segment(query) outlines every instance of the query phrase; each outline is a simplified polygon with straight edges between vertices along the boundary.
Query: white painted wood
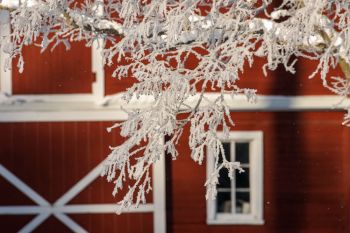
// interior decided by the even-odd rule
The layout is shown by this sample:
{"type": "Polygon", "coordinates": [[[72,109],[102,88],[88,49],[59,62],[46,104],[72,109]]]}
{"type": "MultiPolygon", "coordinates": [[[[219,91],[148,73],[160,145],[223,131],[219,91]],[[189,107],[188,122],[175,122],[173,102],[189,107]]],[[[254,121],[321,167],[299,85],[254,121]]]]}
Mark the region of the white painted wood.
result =
{"type": "Polygon", "coordinates": [[[104,98],[105,94],[105,77],[103,59],[102,52],[103,40],[99,39],[95,41],[94,42],[92,46],[92,71],[95,75],[96,79],[94,83],[93,82],[92,90],[95,102],[96,101],[100,101],[104,98]]]}
{"type": "MultiPolygon", "coordinates": [[[[102,213],[116,213],[119,207],[116,203],[113,203],[109,204],[89,204],[71,205],[57,206],[53,206],[53,211],[56,212],[65,213],[70,214],[68,213],[81,214],[86,214],[91,213],[95,214],[102,213]]],[[[128,209],[123,210],[123,213],[144,213],[153,212],[154,210],[154,204],[142,204],[137,207],[133,205],[128,209]]]]}
{"type": "Polygon", "coordinates": [[[67,215],[59,213],[55,213],[54,216],[58,219],[65,225],[74,232],[77,233],[88,233],[87,231],[78,224],[75,222],[70,218],[67,215]]]}
{"type": "Polygon", "coordinates": [[[80,180],[70,189],[55,202],[54,205],[57,206],[63,205],[67,203],[80,193],[83,190],[93,181],[98,177],[99,177],[102,171],[104,161],[103,161],[93,169],[84,177],[80,180]]]}
{"type": "Polygon", "coordinates": [[[234,219],[233,221],[232,217],[230,218],[222,218],[215,220],[207,220],[207,224],[210,225],[262,225],[266,222],[263,220],[259,220],[249,217],[241,219],[234,219]]]}
{"type": "MultiPolygon", "coordinates": [[[[296,96],[286,96],[264,95],[257,95],[257,101],[254,103],[249,103],[245,95],[237,95],[233,97],[227,94],[224,94],[224,99],[231,111],[265,111],[269,110],[274,111],[274,110],[291,111],[298,110],[296,111],[305,110],[341,110],[350,105],[350,98],[344,98],[334,95],[318,95],[296,96]]],[[[133,98],[128,105],[122,100],[123,92],[115,95],[107,96],[104,99],[101,103],[101,105],[115,106],[119,106],[123,105],[126,108],[148,108],[154,101],[151,96],[142,96],[138,98],[133,98]]],[[[214,101],[220,97],[220,93],[206,93],[201,105],[211,105],[214,101]]],[[[196,94],[184,102],[188,105],[194,107],[198,102],[200,95],[196,94]]]]}
{"type": "Polygon", "coordinates": [[[2,165],[0,163],[0,175],[2,176],[9,182],[13,185],[24,194],[36,203],[41,206],[49,206],[50,204],[41,196],[26,184],[18,178],[11,172],[2,165]]]}
{"type": "MultiPolygon", "coordinates": [[[[102,39],[98,39],[93,42],[92,47],[92,71],[95,75],[96,80],[93,84],[92,88],[93,96],[95,97],[95,101],[100,101],[104,98],[105,94],[105,80],[104,65],[103,52],[104,40],[102,39]]],[[[102,17],[104,13],[103,4],[100,3],[104,1],[102,0],[98,0],[94,3],[97,8],[97,14],[102,17]]]]}
{"type": "Polygon", "coordinates": [[[34,230],[50,216],[50,214],[49,214],[44,213],[37,216],[28,223],[22,228],[19,231],[19,233],[29,233],[33,231],[34,230]]]}
{"type": "Polygon", "coordinates": [[[37,206],[27,205],[29,206],[21,205],[12,206],[14,205],[10,206],[0,206],[0,215],[30,215],[42,213],[50,213],[50,207],[48,206],[37,206]]]}
{"type": "MultiPolygon", "coordinates": [[[[12,184],[19,190],[24,194],[30,198],[36,203],[40,206],[44,206],[44,208],[47,208],[51,204],[48,202],[22,181],[13,174],[10,171],[0,164],[0,175],[1,175],[12,184]]],[[[37,228],[42,222],[50,216],[50,213],[45,213],[45,212],[40,214],[27,224],[19,231],[23,233],[31,232],[37,228]]],[[[71,220],[67,217],[60,221],[67,221],[67,224],[72,224],[73,221],[71,220]]]]}
{"type": "MultiPolygon", "coordinates": [[[[122,105],[125,109],[138,108],[144,108],[152,105],[152,100],[148,98],[143,98],[131,102],[129,106],[123,102],[119,95],[115,104],[106,106],[96,105],[93,101],[71,102],[23,102],[25,99],[19,99],[11,98],[6,102],[0,105],[0,122],[29,122],[44,121],[48,122],[63,121],[102,121],[123,120],[127,120],[127,113],[121,109],[122,105]]],[[[256,104],[248,103],[243,99],[236,98],[232,100],[228,99],[227,102],[232,112],[253,111],[340,111],[344,111],[344,107],[350,106],[350,99],[345,99],[340,105],[334,105],[340,102],[339,97],[331,96],[297,96],[293,97],[273,96],[260,96],[259,100],[256,104]]],[[[209,94],[208,99],[214,99],[216,94],[209,94]]],[[[189,103],[194,105],[194,102],[189,103]]]]}
{"type": "MultiPolygon", "coordinates": [[[[216,206],[215,201],[210,199],[206,201],[206,210],[207,222],[212,219],[215,219],[216,213],[216,206]]],[[[206,170],[207,180],[214,170],[215,167],[214,158],[209,159],[209,155],[213,153],[211,150],[211,148],[207,148],[207,157],[206,170]]]]}
{"type": "Polygon", "coordinates": [[[264,133],[260,132],[256,134],[256,138],[253,142],[252,147],[253,145],[252,151],[253,149],[253,158],[254,162],[252,163],[254,172],[253,176],[251,178],[250,182],[256,188],[253,190],[255,197],[254,196],[255,204],[254,211],[257,211],[253,213],[256,218],[257,222],[261,224],[264,224],[263,211],[264,206],[263,201],[263,194],[264,186],[263,188],[264,180],[264,157],[263,152],[264,154],[263,134],[264,133]]]}
{"type": "MultiPolygon", "coordinates": [[[[232,188],[231,189],[231,214],[235,214],[236,210],[236,204],[235,206],[236,200],[236,190],[235,186],[236,180],[235,182],[236,176],[236,175],[234,172],[234,178],[235,179],[231,180],[231,187],[234,187],[232,188]]],[[[236,161],[236,156],[235,154],[236,146],[234,141],[230,141],[230,161],[236,161]]],[[[221,137],[224,135],[220,135],[221,137]]]]}
{"type": "MultiPolygon", "coordinates": [[[[89,204],[65,205],[76,196],[101,174],[103,161],[101,163],[97,166],[65,193],[52,205],[33,190],[27,185],[2,165],[0,163],[0,175],[2,176],[27,196],[33,200],[38,206],[19,205],[11,206],[0,206],[0,215],[37,215],[34,219],[24,226],[20,231],[24,233],[31,232],[37,228],[42,222],[46,220],[49,216],[53,215],[74,232],[80,233],[81,232],[87,232],[82,227],[71,219],[66,214],[111,213],[116,213],[118,206],[117,204],[89,204]]],[[[122,211],[124,213],[135,213],[154,212],[155,208],[153,204],[142,204],[137,207],[134,204],[130,209],[122,211]]],[[[158,167],[157,172],[157,176],[160,170],[158,167]]],[[[155,213],[158,217],[159,210],[155,213]]],[[[161,233],[166,231],[157,231],[161,233]]],[[[159,209],[159,203],[157,203],[159,209]]]]}
{"type": "Polygon", "coordinates": [[[166,183],[165,160],[165,156],[166,156],[165,152],[159,156],[159,160],[154,164],[153,169],[153,196],[154,210],[153,225],[154,229],[154,233],[165,233],[166,231],[166,183]]]}
{"type": "MultiPolygon", "coordinates": [[[[101,213],[116,213],[118,209],[118,205],[114,203],[108,204],[79,204],[56,206],[58,205],[42,206],[22,206],[24,205],[18,206],[0,206],[0,215],[29,215],[42,214],[65,213],[85,214],[92,213],[96,214],[101,213]]],[[[134,205],[129,208],[131,209],[125,209],[122,213],[131,213],[154,212],[154,204],[144,204],[137,207],[134,205]]]]}
{"type": "MultiPolygon", "coordinates": [[[[219,138],[224,142],[231,142],[231,158],[235,159],[234,143],[239,142],[249,142],[250,170],[250,176],[251,214],[240,214],[233,211],[230,213],[217,213],[215,200],[207,200],[207,224],[233,224],[256,225],[264,224],[263,215],[263,133],[260,131],[233,131],[229,133],[229,137],[225,139],[223,133],[218,134],[219,138]]],[[[207,155],[207,176],[210,175],[214,168],[215,158],[209,154],[211,154],[208,148],[207,155]]],[[[235,195],[232,195],[232,206],[234,206],[235,200],[235,195]]],[[[231,185],[233,194],[235,191],[235,185],[231,185]]]]}
{"type": "MultiPolygon", "coordinates": [[[[7,54],[3,52],[3,49],[0,45],[0,92],[3,93],[10,95],[12,94],[12,84],[11,80],[12,74],[11,70],[7,69],[5,69],[5,63],[8,56],[7,54]]],[[[8,24],[0,24],[0,36],[8,34],[10,31],[10,25],[8,24]]],[[[0,12],[3,16],[3,18],[5,14],[9,20],[9,16],[10,17],[8,12],[4,12],[0,12]]],[[[11,61],[9,64],[10,68],[11,66],[11,61]]]]}

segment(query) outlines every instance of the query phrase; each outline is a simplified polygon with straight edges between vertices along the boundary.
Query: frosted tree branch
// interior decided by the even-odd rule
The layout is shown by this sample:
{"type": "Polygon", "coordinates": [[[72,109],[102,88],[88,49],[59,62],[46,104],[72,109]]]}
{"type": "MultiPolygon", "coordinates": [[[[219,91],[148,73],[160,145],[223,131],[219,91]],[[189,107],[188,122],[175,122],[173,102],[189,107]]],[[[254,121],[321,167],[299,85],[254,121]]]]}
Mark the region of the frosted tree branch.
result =
{"type": "MultiPolygon", "coordinates": [[[[38,0],[9,5],[9,1],[0,2],[0,28],[9,24],[12,29],[0,34],[1,49],[8,54],[10,59],[19,57],[17,65],[21,72],[24,67],[22,52],[24,46],[30,45],[39,46],[42,50],[53,49],[60,44],[64,44],[69,50],[71,43],[78,41],[83,42],[89,47],[96,41],[102,41],[104,63],[114,68],[113,76],[119,79],[134,77],[137,81],[125,93],[123,97],[128,103],[143,96],[153,99],[153,105],[140,109],[125,110],[129,117],[127,121],[116,124],[109,129],[119,128],[126,142],[111,148],[103,174],[116,185],[113,194],[117,194],[128,182],[130,186],[127,194],[121,202],[122,208],[129,207],[133,203],[140,204],[146,201],[146,195],[151,189],[150,167],[157,161],[164,151],[175,159],[178,155],[176,146],[186,127],[190,128],[189,143],[192,159],[199,164],[203,163],[205,156],[215,156],[216,168],[206,183],[207,191],[206,198],[215,198],[219,169],[228,169],[231,175],[235,169],[240,169],[239,163],[227,161],[221,141],[216,131],[223,131],[226,136],[235,124],[224,97],[228,95],[234,98],[239,94],[244,94],[248,101],[255,102],[257,90],[240,87],[237,82],[246,64],[253,67],[256,56],[267,59],[262,71],[274,70],[281,65],[289,72],[294,73],[297,59],[301,57],[320,62],[314,73],[310,73],[310,79],[318,76],[322,79],[324,87],[345,98],[350,94],[350,4],[348,0],[282,0],[278,6],[273,0],[218,0],[210,2],[202,0],[154,0],[150,1],[132,0],[127,1],[107,0],[86,0],[79,3],[72,0],[38,0]],[[213,101],[206,99],[204,94],[207,90],[220,93],[219,97],[213,101]],[[339,66],[345,77],[330,77],[329,71],[339,66]],[[187,101],[195,96],[200,93],[197,103],[193,106],[188,105],[187,101]],[[210,153],[206,155],[206,148],[210,148],[210,153]],[[220,156],[223,163],[218,163],[220,156]]],[[[346,125],[350,124],[350,112],[343,118],[346,125]]]]}

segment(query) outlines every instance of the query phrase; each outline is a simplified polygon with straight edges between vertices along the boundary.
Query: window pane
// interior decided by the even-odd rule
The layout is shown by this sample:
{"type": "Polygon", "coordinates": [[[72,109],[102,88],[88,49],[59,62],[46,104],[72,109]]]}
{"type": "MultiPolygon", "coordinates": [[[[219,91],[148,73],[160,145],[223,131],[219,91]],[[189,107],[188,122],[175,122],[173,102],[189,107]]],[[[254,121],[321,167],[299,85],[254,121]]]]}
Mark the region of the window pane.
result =
{"type": "Polygon", "coordinates": [[[238,161],[242,163],[243,164],[248,164],[249,162],[249,142],[244,142],[242,143],[236,143],[235,146],[235,155],[236,161],[238,161]]]}
{"type": "Polygon", "coordinates": [[[249,168],[244,168],[244,172],[242,172],[240,173],[237,169],[236,172],[235,180],[236,182],[236,188],[248,188],[250,187],[250,183],[249,176],[250,178],[249,172],[249,168]]]}
{"type": "MultiPolygon", "coordinates": [[[[225,153],[226,158],[229,162],[231,160],[230,157],[231,157],[230,154],[231,154],[230,151],[231,146],[230,143],[224,142],[222,143],[225,153]]],[[[219,164],[221,164],[223,160],[222,161],[222,156],[220,152],[219,157],[219,164]]]]}
{"type": "Polygon", "coordinates": [[[250,193],[248,192],[236,192],[236,213],[247,214],[251,213],[250,195],[250,193]]]}
{"type": "Polygon", "coordinates": [[[230,188],[231,186],[231,181],[229,177],[228,176],[228,170],[226,168],[222,168],[219,173],[220,177],[219,175],[219,184],[216,186],[219,188],[230,188]]]}
{"type": "Polygon", "coordinates": [[[231,192],[218,192],[217,199],[216,197],[217,207],[217,212],[220,213],[231,213],[231,192]]]}
{"type": "MultiPolygon", "coordinates": [[[[220,188],[230,188],[231,186],[231,181],[229,177],[228,176],[228,171],[226,168],[222,168],[219,173],[219,183],[217,187],[220,188]]],[[[230,143],[225,143],[227,142],[223,143],[223,147],[225,152],[226,158],[226,159],[230,161],[230,147],[231,149],[230,143]]],[[[222,157],[220,152],[219,159],[219,164],[222,163],[222,157]]]]}

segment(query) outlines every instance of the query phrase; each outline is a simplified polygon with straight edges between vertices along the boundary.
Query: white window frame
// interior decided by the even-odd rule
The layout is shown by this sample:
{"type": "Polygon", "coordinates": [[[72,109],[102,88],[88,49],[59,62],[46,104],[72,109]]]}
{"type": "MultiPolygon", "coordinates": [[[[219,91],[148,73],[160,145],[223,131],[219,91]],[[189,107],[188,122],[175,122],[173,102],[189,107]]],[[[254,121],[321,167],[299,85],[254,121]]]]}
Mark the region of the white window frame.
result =
{"type": "MultiPolygon", "coordinates": [[[[249,157],[250,179],[250,190],[251,210],[251,214],[229,213],[217,213],[216,206],[216,200],[207,200],[207,224],[212,225],[228,225],[232,224],[243,225],[260,225],[264,224],[263,213],[263,135],[262,131],[234,131],[229,133],[229,138],[224,138],[224,134],[221,132],[218,133],[219,138],[222,139],[222,142],[231,143],[231,149],[230,154],[234,157],[235,150],[234,143],[241,142],[249,142],[249,157]]],[[[209,147],[207,150],[207,179],[213,171],[215,167],[215,157],[211,155],[209,147]]],[[[231,185],[232,193],[235,193],[235,186],[231,185]]],[[[231,201],[235,204],[235,200],[231,201]]]]}
{"type": "MultiPolygon", "coordinates": [[[[91,72],[95,74],[95,80],[92,84],[92,92],[85,94],[19,94],[13,95],[12,86],[12,70],[4,70],[5,61],[9,56],[0,49],[0,93],[4,93],[10,98],[18,99],[22,99],[28,101],[60,102],[70,102],[85,101],[96,102],[100,101],[104,98],[105,92],[104,88],[105,82],[104,66],[103,61],[101,49],[101,45],[103,41],[100,39],[94,42],[91,48],[92,52],[91,56],[92,62],[91,72]]],[[[5,33],[9,32],[10,28],[9,23],[4,25],[0,25],[0,30],[5,33]]]]}

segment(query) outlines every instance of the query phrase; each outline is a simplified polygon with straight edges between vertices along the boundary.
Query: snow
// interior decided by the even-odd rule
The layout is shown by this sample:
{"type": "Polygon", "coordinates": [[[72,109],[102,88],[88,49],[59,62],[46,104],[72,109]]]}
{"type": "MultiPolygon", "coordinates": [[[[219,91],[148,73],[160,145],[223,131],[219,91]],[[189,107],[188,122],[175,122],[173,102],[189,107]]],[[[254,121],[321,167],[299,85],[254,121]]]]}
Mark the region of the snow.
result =
{"type": "MultiPolygon", "coordinates": [[[[20,1],[18,0],[1,0],[1,4],[10,8],[14,8],[18,7],[20,1]]],[[[34,5],[38,3],[37,2],[36,0],[25,0],[26,3],[29,7],[34,5]]]]}
{"type": "Polygon", "coordinates": [[[9,13],[8,11],[0,10],[0,25],[3,25],[8,23],[9,21],[9,13]]]}

